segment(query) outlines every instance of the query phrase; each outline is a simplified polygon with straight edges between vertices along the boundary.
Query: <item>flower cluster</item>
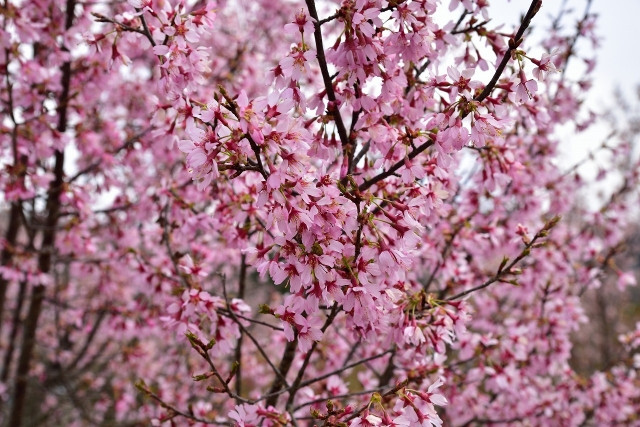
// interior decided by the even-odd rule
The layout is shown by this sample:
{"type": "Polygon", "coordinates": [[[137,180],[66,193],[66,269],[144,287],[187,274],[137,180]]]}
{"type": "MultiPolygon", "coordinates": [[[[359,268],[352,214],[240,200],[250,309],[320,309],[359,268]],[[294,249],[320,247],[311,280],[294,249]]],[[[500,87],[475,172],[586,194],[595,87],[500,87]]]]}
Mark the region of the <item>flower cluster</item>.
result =
{"type": "Polygon", "coordinates": [[[532,0],[514,29],[496,24],[487,0],[291,0],[75,2],[32,0],[26,8],[19,2],[5,1],[0,19],[2,125],[0,182],[7,207],[0,245],[0,344],[0,399],[11,406],[2,422],[13,425],[52,423],[278,426],[288,425],[421,426],[492,424],[615,425],[638,423],[638,331],[607,330],[621,350],[592,372],[577,367],[578,335],[596,322],[587,298],[597,292],[599,304],[637,285],[632,264],[619,259],[635,222],[640,170],[632,143],[635,127],[608,139],[599,151],[568,168],[560,167],[561,137],[569,126],[583,132],[599,120],[582,107],[594,62],[577,44],[597,44],[591,13],[578,18],[577,25],[559,25],[575,17],[567,11],[546,24],[541,0],[532,0]],[[582,165],[597,161],[600,170],[593,184],[606,183],[609,193],[601,200],[584,200],[582,165]],[[529,30],[550,24],[550,30],[536,39],[529,30]],[[586,65],[577,79],[570,69],[580,59],[586,65]]]}

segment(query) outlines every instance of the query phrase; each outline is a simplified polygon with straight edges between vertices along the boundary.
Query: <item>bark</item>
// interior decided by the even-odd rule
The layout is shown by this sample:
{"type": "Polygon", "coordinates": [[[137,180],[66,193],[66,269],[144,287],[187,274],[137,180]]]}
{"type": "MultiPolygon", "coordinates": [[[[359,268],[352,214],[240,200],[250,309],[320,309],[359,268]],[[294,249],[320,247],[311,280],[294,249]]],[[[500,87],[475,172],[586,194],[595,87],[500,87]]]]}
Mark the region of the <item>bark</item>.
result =
{"type": "MultiPolygon", "coordinates": [[[[27,399],[28,378],[35,342],[37,327],[45,294],[45,287],[39,284],[34,287],[32,294],[29,307],[23,330],[23,335],[14,388],[14,400],[9,419],[9,425],[17,427],[22,426],[24,421],[23,416],[24,405],[27,399]]],[[[60,209],[60,196],[62,192],[64,181],[64,151],[56,150],[55,155],[54,178],[49,187],[46,209],[46,226],[43,232],[41,251],[38,260],[38,266],[41,273],[51,273],[52,257],[55,245],[56,232],[60,209]]],[[[58,102],[58,116],[57,131],[63,133],[67,128],[68,103],[71,77],[71,62],[65,62],[62,66],[62,89],[58,102]]],[[[69,29],[72,25],[76,0],[66,0],[66,13],[65,28],[69,29]]]]}

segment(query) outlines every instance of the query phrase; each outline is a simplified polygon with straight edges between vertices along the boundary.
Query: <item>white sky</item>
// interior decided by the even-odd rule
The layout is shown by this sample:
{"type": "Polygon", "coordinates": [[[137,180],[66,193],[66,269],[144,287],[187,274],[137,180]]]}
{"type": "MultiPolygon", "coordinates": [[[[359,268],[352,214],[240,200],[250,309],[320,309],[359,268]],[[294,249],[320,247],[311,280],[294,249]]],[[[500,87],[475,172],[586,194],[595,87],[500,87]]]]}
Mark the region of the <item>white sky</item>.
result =
{"type": "Polygon", "coordinates": [[[640,0],[594,0],[593,10],[599,14],[598,30],[602,37],[601,49],[598,53],[599,62],[596,71],[596,76],[593,95],[589,101],[597,105],[602,97],[607,97],[616,85],[626,92],[635,91],[636,85],[640,84],[640,50],[637,44],[640,13],[640,0]]]}

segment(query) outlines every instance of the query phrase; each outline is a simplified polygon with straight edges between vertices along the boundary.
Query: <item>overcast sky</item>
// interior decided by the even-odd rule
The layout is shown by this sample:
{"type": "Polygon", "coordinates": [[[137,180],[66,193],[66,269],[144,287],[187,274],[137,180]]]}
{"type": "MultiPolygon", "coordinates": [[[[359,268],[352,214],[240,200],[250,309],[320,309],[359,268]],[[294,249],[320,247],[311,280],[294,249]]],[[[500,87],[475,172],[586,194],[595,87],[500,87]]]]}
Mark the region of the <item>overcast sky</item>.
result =
{"type": "Polygon", "coordinates": [[[599,14],[599,32],[602,36],[602,44],[598,55],[599,59],[596,71],[597,73],[595,85],[599,92],[606,94],[611,87],[618,85],[625,90],[635,90],[635,86],[640,83],[640,50],[638,46],[638,31],[640,27],[640,0],[594,0],[594,11],[599,14]]]}

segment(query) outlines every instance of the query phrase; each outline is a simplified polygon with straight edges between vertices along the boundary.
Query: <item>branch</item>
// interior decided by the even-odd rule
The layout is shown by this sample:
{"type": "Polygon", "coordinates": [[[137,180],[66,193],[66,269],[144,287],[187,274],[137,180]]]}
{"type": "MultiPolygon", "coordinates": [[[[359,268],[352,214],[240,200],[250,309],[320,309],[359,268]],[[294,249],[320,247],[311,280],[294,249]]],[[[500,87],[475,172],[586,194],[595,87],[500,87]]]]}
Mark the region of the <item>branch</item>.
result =
{"type": "Polygon", "coordinates": [[[314,0],[305,0],[310,15],[314,20],[314,37],[316,45],[317,57],[327,94],[330,104],[328,111],[334,118],[339,137],[344,148],[350,144],[346,128],[343,121],[336,103],[336,98],[331,77],[329,73],[324,51],[321,26],[316,9],[314,0]]]}
{"type": "Polygon", "coordinates": [[[286,391],[289,387],[282,389],[286,384],[286,376],[290,369],[294,358],[298,340],[297,335],[293,341],[287,342],[283,354],[278,370],[279,376],[274,381],[267,395],[266,406],[273,406],[276,404],[278,396],[286,391]]]}
{"type": "Polygon", "coordinates": [[[283,327],[280,327],[255,319],[235,313],[232,315],[228,309],[218,309],[217,312],[218,314],[229,317],[233,319],[234,315],[238,318],[245,320],[251,323],[257,324],[279,331],[284,331],[283,327]]]}
{"type": "MultiPolygon", "coordinates": [[[[13,202],[11,205],[7,227],[4,238],[3,246],[0,258],[0,265],[5,266],[9,265],[14,255],[14,249],[18,240],[18,233],[20,229],[21,217],[24,215],[21,203],[13,202]]],[[[0,275],[0,318],[2,318],[6,296],[6,292],[8,288],[9,281],[4,276],[0,275]]],[[[2,326],[4,322],[0,322],[0,333],[2,330],[2,326]]]]}
{"type": "Polygon", "coordinates": [[[391,351],[391,355],[387,363],[385,369],[379,377],[378,383],[379,387],[383,387],[387,386],[392,379],[395,367],[394,360],[396,349],[395,344],[391,351]]]}
{"type": "Polygon", "coordinates": [[[81,349],[73,360],[66,369],[68,371],[75,369],[79,363],[84,357],[88,350],[90,345],[93,341],[96,336],[99,329],[106,316],[107,312],[108,311],[102,310],[98,312],[98,316],[81,349]]]}
{"type": "MultiPolygon", "coordinates": [[[[26,172],[26,167],[23,160],[24,156],[18,156],[18,125],[15,116],[15,108],[13,98],[13,86],[11,83],[10,74],[8,65],[10,61],[10,50],[5,48],[5,59],[6,69],[5,79],[7,88],[8,100],[8,109],[10,118],[13,123],[13,128],[11,134],[11,139],[13,159],[13,169],[16,173],[18,179],[23,179],[26,172]]],[[[24,215],[22,203],[18,201],[13,201],[10,206],[9,219],[4,238],[4,242],[0,257],[0,266],[8,266],[13,257],[14,253],[13,249],[17,242],[19,229],[21,228],[21,219],[24,215]]],[[[0,276],[0,318],[2,320],[7,289],[9,282],[4,276],[0,276]]],[[[0,322],[0,334],[1,334],[3,322],[0,322]]]]}
{"type": "MultiPolygon", "coordinates": [[[[45,286],[40,284],[34,287],[26,319],[24,325],[22,343],[15,380],[14,391],[14,400],[9,417],[9,426],[21,426],[23,421],[23,410],[27,397],[27,383],[36,337],[36,332],[45,293],[45,286]]],[[[41,247],[44,251],[38,257],[38,270],[45,274],[50,273],[52,260],[52,253],[55,246],[56,228],[64,178],[64,151],[55,150],[54,178],[49,185],[46,206],[47,216],[46,221],[47,229],[43,232],[41,247]]],[[[67,61],[61,65],[61,90],[59,97],[57,132],[63,134],[67,129],[68,100],[71,82],[71,63],[67,61]]],[[[75,0],[67,0],[65,10],[65,30],[71,28],[74,18],[75,0]]],[[[61,49],[68,52],[67,47],[63,44],[61,49]]]]}
{"type": "Polygon", "coordinates": [[[452,31],[451,34],[460,34],[467,33],[475,31],[477,31],[490,22],[490,20],[486,20],[474,25],[470,25],[469,27],[462,29],[452,31]]]}
{"type": "Polygon", "coordinates": [[[535,243],[539,239],[547,236],[549,231],[556,225],[560,219],[560,217],[556,216],[548,222],[545,225],[533,238],[525,247],[517,257],[509,263],[507,265],[508,258],[504,258],[502,263],[494,276],[482,284],[467,290],[448,298],[447,301],[457,300],[476,291],[486,288],[492,284],[503,279],[505,275],[513,274],[512,270],[519,262],[530,254],[531,249],[540,246],[535,243]]]}
{"type": "Polygon", "coordinates": [[[568,46],[567,51],[565,55],[565,62],[562,68],[560,81],[563,81],[567,70],[569,61],[574,55],[575,50],[575,46],[577,42],[581,35],[582,26],[589,16],[590,9],[592,4],[592,0],[587,0],[585,10],[582,19],[578,21],[577,30],[575,34],[572,38],[568,46]]]}
{"type": "Polygon", "coordinates": [[[447,257],[455,239],[466,223],[468,221],[477,213],[477,208],[470,216],[464,219],[454,228],[453,233],[450,234],[445,244],[445,247],[442,252],[442,259],[438,263],[431,273],[427,282],[423,285],[423,289],[427,291],[435,278],[440,269],[444,266],[447,257]]]}
{"type": "Polygon", "coordinates": [[[4,359],[1,373],[0,374],[0,381],[7,383],[6,382],[8,378],[12,360],[16,345],[16,340],[19,330],[21,313],[25,298],[26,295],[27,283],[21,282],[19,286],[18,300],[14,309],[8,347],[4,359]]]}
{"type": "MultiPolygon", "coordinates": [[[[281,381],[283,385],[288,385],[286,379],[286,371],[283,375],[282,367],[278,368],[274,365],[264,350],[263,347],[257,340],[244,326],[238,319],[238,315],[230,309],[228,309],[229,316],[231,317],[238,326],[240,328],[241,332],[248,336],[249,338],[254,344],[262,356],[275,373],[277,378],[277,380],[281,381]]],[[[226,277],[222,274],[223,295],[228,308],[229,307],[226,289],[226,277]]]]}
{"type": "Polygon", "coordinates": [[[297,411],[302,408],[306,406],[312,405],[316,403],[326,402],[328,400],[349,398],[362,395],[375,393],[384,390],[383,386],[377,388],[360,391],[347,393],[339,395],[332,395],[334,396],[320,398],[305,402],[293,408],[293,412],[297,411]]]}
{"type": "Polygon", "coordinates": [[[164,243],[167,254],[171,262],[174,269],[175,273],[179,278],[179,282],[181,283],[184,288],[190,288],[189,284],[185,278],[185,277],[180,271],[177,258],[175,254],[172,250],[170,242],[169,219],[169,212],[170,204],[169,200],[162,210],[160,218],[160,224],[163,230],[162,237],[162,242],[164,243]]]}
{"type": "Polygon", "coordinates": [[[511,57],[512,52],[518,48],[523,40],[522,38],[524,33],[531,23],[532,18],[536,15],[542,5],[542,0],[533,0],[526,15],[524,16],[520,26],[515,36],[509,40],[509,47],[502,59],[491,80],[480,94],[474,97],[474,101],[481,102],[488,97],[498,81],[511,57]]]}
{"type": "Polygon", "coordinates": [[[347,370],[357,366],[382,357],[388,354],[396,352],[394,349],[389,349],[383,352],[360,360],[349,364],[328,373],[318,376],[306,381],[299,384],[300,388],[313,384],[319,381],[323,380],[332,376],[340,374],[347,370]]]}
{"type": "MultiPolygon", "coordinates": [[[[114,155],[131,146],[135,142],[153,129],[153,126],[150,126],[145,129],[127,139],[126,141],[109,154],[114,155]]],[[[85,167],[67,180],[68,184],[73,182],[82,176],[90,172],[96,168],[102,163],[103,159],[99,159],[85,167]]]]}
{"type": "MultiPolygon", "coordinates": [[[[302,378],[313,354],[317,346],[318,342],[314,341],[311,347],[306,354],[302,365],[298,372],[298,374],[289,390],[289,396],[286,404],[287,410],[292,405],[295,398],[295,395],[298,390],[306,384],[301,382],[302,378]]],[[[330,313],[321,329],[322,333],[324,334],[335,318],[340,311],[337,303],[334,303],[330,313]]],[[[312,382],[311,383],[315,382],[315,378],[312,382]]]]}
{"type": "MultiPolygon", "coordinates": [[[[240,336],[237,341],[234,353],[234,358],[237,365],[235,383],[235,393],[241,396],[242,380],[242,353],[243,335],[241,330],[240,336]]],[[[246,255],[242,253],[241,258],[238,286],[238,298],[242,299],[244,298],[246,281],[247,270],[246,255]]],[[[230,308],[229,311],[233,317],[235,314],[230,308]]],[[[247,218],[247,223],[250,221],[247,218]]],[[[235,402],[239,404],[239,401],[235,402]]]]}
{"type": "MultiPolygon", "coordinates": [[[[249,142],[252,149],[256,157],[256,163],[259,171],[265,180],[266,181],[268,179],[269,175],[264,167],[261,157],[261,152],[260,148],[253,138],[248,132],[244,136],[249,142]]],[[[227,93],[223,86],[219,85],[219,90],[227,102],[228,105],[226,107],[240,120],[241,118],[238,112],[238,106],[234,99],[227,93]]]]}
{"type": "MultiPolygon", "coordinates": [[[[148,34],[143,29],[135,28],[123,23],[119,22],[112,18],[110,18],[99,13],[93,12],[91,14],[96,18],[96,22],[103,23],[112,23],[120,28],[125,31],[138,33],[145,36],[145,37],[149,38],[148,34]]],[[[150,38],[152,42],[153,46],[155,46],[155,42],[150,38]]],[[[142,17],[141,15],[141,19],[145,19],[142,17]]]]}
{"type": "Polygon", "coordinates": [[[222,387],[207,387],[207,390],[216,393],[224,393],[238,402],[244,403],[250,401],[234,393],[229,387],[229,383],[237,371],[236,371],[235,367],[232,368],[231,373],[227,379],[223,378],[209,354],[209,350],[216,344],[215,338],[205,345],[196,335],[191,332],[187,332],[186,336],[193,349],[197,351],[200,356],[205,360],[211,369],[211,371],[200,375],[194,375],[193,380],[198,381],[204,380],[214,376],[219,382],[222,387]]]}
{"type": "Polygon", "coordinates": [[[219,422],[221,421],[203,419],[195,416],[195,415],[184,412],[169,404],[162,400],[159,396],[154,393],[148,388],[144,382],[139,381],[135,384],[136,388],[155,401],[170,412],[168,419],[172,419],[176,416],[181,416],[191,420],[209,425],[214,424],[212,425],[232,426],[233,424],[229,422],[219,422]]]}
{"type": "Polygon", "coordinates": [[[354,156],[353,163],[355,166],[361,160],[368,151],[370,149],[371,141],[372,140],[368,140],[357,154],[354,156]]]}
{"type": "MultiPolygon", "coordinates": [[[[387,397],[392,395],[404,388],[408,384],[409,380],[404,380],[393,387],[386,392],[381,395],[382,398],[387,397]]],[[[346,419],[343,421],[347,422],[357,417],[366,409],[370,407],[370,403],[368,401],[356,410],[346,419]]]]}
{"type": "MultiPolygon", "coordinates": [[[[403,159],[397,162],[389,169],[364,182],[358,187],[359,191],[363,192],[365,191],[375,184],[383,180],[392,175],[405,165],[405,160],[403,159]]],[[[434,144],[434,140],[429,140],[417,147],[409,153],[408,158],[411,160],[418,156],[421,153],[434,144]]]]}
{"type": "Polygon", "coordinates": [[[155,47],[156,43],[153,38],[150,31],[145,18],[144,19],[143,11],[140,9],[136,8],[136,11],[140,13],[140,20],[143,26],[143,33],[147,38],[150,41],[151,45],[155,47]]]}

